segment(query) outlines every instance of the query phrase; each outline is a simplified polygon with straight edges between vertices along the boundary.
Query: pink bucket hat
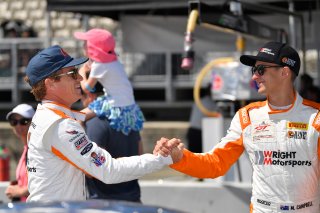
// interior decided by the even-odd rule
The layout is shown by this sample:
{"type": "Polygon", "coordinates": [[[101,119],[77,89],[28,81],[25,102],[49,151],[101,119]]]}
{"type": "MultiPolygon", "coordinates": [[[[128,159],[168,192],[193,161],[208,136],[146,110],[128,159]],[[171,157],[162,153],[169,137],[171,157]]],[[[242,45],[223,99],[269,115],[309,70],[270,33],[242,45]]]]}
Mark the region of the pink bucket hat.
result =
{"type": "Polygon", "coordinates": [[[76,32],[74,33],[74,37],[80,40],[84,40],[87,41],[87,49],[88,57],[96,62],[107,63],[117,60],[117,56],[115,52],[114,53],[115,45],[115,40],[113,36],[109,31],[102,29],[95,28],[85,32],[76,32]]]}

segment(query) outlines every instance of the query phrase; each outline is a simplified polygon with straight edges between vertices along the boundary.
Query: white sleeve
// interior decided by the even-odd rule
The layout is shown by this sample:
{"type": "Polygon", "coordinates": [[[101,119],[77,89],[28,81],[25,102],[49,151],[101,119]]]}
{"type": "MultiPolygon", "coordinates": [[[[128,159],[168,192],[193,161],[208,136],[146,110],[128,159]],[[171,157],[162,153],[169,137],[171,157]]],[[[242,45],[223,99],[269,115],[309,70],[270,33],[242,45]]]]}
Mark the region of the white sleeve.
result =
{"type": "Polygon", "coordinates": [[[171,157],[156,156],[151,154],[144,154],[139,156],[125,157],[117,159],[113,159],[107,151],[97,146],[97,144],[89,140],[83,128],[76,121],[69,119],[63,119],[58,121],[51,127],[52,129],[51,133],[56,133],[58,137],[52,137],[51,144],[53,150],[58,150],[52,153],[60,153],[55,155],[72,164],[86,173],[106,183],[117,183],[132,180],[161,169],[167,165],[172,164],[172,160],[171,157]]]}
{"type": "Polygon", "coordinates": [[[106,74],[108,71],[107,67],[103,66],[103,64],[95,62],[93,62],[91,66],[91,69],[89,77],[93,77],[99,79],[103,78],[106,74]]]}

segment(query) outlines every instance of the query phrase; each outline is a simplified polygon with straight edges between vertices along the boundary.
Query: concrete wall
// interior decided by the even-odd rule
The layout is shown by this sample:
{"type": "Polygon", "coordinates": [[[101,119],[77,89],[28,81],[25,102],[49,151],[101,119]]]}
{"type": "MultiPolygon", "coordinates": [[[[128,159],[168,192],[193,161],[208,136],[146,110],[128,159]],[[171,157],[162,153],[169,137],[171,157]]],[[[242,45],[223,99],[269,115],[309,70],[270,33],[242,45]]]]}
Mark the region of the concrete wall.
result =
{"type": "Polygon", "coordinates": [[[184,181],[180,182],[176,181],[169,182],[155,181],[140,181],[142,192],[142,203],[150,205],[155,205],[191,213],[210,213],[214,212],[221,213],[231,213],[238,212],[240,213],[249,212],[249,208],[251,193],[251,185],[244,183],[245,184],[227,182],[223,183],[213,182],[200,182],[184,181]]]}

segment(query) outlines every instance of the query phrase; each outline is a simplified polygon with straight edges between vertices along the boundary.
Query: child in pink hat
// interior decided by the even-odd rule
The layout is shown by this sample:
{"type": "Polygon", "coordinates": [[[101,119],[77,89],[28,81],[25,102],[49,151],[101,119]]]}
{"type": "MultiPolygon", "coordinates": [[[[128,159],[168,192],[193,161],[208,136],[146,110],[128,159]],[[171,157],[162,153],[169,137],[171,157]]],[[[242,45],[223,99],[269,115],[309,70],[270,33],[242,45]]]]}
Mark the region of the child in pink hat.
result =
{"type": "Polygon", "coordinates": [[[82,111],[87,114],[87,120],[95,115],[99,117],[107,117],[110,122],[111,127],[127,135],[132,131],[139,131],[143,128],[144,116],[136,102],[133,93],[133,89],[122,64],[118,60],[115,50],[115,40],[111,33],[107,30],[94,28],[86,32],[75,32],[74,34],[75,38],[85,41],[84,50],[85,50],[85,54],[90,60],[80,68],[79,72],[84,79],[81,83],[82,90],[87,93],[94,92],[95,85],[98,81],[103,85],[105,94],[99,97],[86,108],[82,111]],[[90,72],[89,77],[85,77],[87,72],[90,72]]]}

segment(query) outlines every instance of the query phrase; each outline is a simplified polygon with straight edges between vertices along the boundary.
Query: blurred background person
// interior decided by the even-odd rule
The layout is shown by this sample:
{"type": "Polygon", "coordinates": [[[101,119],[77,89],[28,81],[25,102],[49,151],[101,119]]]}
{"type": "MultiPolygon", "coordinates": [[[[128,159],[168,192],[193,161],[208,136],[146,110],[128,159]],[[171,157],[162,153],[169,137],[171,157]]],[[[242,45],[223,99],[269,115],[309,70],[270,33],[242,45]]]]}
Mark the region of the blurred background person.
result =
{"type": "MultiPolygon", "coordinates": [[[[187,131],[186,137],[188,145],[188,149],[196,153],[201,153],[203,144],[202,143],[202,119],[207,116],[205,116],[200,110],[196,104],[197,103],[193,103],[193,104],[189,121],[190,125],[187,131]]],[[[204,107],[211,111],[216,111],[217,109],[216,105],[211,96],[211,88],[212,84],[210,82],[205,89],[202,96],[201,101],[204,107]]]]}
{"type": "Polygon", "coordinates": [[[306,74],[304,74],[301,76],[300,83],[300,93],[303,98],[317,102],[320,102],[320,91],[318,87],[314,85],[314,83],[313,79],[310,75],[306,74]]]}
{"type": "MultiPolygon", "coordinates": [[[[142,154],[142,145],[140,133],[137,131],[132,131],[127,135],[110,127],[110,123],[106,117],[94,117],[86,122],[85,125],[86,132],[89,139],[96,142],[98,146],[107,150],[113,158],[126,157],[142,154]]],[[[89,199],[101,199],[122,200],[134,202],[140,202],[140,188],[138,180],[134,180],[117,184],[106,184],[94,178],[86,177],[86,183],[89,194],[89,199]]],[[[95,92],[89,93],[82,92],[82,96],[81,100],[84,107],[86,107],[99,96],[104,96],[103,86],[98,82],[95,86],[95,92]]],[[[87,73],[88,78],[89,73],[87,73]]]]}
{"type": "Polygon", "coordinates": [[[28,188],[27,184],[28,184],[26,164],[27,154],[27,135],[29,127],[31,123],[31,120],[35,112],[32,106],[25,104],[19,104],[11,111],[7,114],[6,118],[9,122],[13,129],[14,133],[22,143],[23,147],[23,151],[18,164],[16,168],[16,180],[11,183],[7,188],[5,192],[8,198],[17,201],[21,201],[25,202],[28,195],[29,195],[28,188]]]}

